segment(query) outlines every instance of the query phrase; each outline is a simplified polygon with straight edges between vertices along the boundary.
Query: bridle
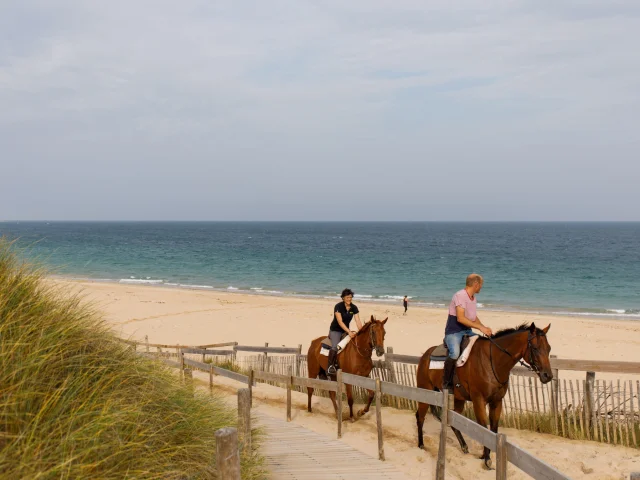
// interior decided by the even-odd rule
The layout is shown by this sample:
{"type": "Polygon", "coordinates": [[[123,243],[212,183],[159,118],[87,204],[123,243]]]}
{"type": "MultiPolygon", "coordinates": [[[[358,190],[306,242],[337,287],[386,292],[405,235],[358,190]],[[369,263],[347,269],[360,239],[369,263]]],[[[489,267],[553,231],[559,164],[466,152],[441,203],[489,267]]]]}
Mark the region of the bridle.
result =
{"type": "MultiPolygon", "coordinates": [[[[521,366],[539,375],[540,371],[539,366],[534,361],[534,352],[537,357],[540,348],[533,346],[532,339],[547,335],[544,332],[532,334],[529,330],[527,341],[527,349],[529,352],[529,357],[528,364],[521,359],[517,361],[521,366]]],[[[486,336],[486,337],[490,342],[490,362],[493,374],[496,380],[501,386],[505,386],[509,382],[510,374],[507,376],[507,380],[503,382],[499,380],[494,367],[492,355],[492,346],[496,346],[500,350],[505,353],[511,358],[514,359],[513,355],[504,348],[499,345],[490,337],[486,336]]]]}
{"type": "MultiPolygon", "coordinates": [[[[376,344],[373,329],[373,322],[369,322],[364,325],[371,325],[368,327],[369,333],[369,341],[368,345],[370,348],[368,355],[363,355],[358,347],[356,338],[354,340],[353,344],[359,356],[366,358],[371,358],[372,351],[380,347],[376,344]]],[[[357,338],[362,331],[361,329],[356,335],[357,338]]]]}

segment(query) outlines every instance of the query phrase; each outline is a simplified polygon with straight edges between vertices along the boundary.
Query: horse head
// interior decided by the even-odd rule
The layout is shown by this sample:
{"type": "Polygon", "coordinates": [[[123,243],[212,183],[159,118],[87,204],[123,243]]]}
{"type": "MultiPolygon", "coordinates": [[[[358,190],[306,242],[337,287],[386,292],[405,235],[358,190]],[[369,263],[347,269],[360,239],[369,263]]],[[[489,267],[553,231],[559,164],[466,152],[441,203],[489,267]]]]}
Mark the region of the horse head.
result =
{"type": "Polygon", "coordinates": [[[543,384],[550,382],[553,378],[549,357],[551,348],[548,342],[546,335],[550,328],[550,323],[545,329],[538,329],[533,322],[529,327],[527,346],[523,358],[531,367],[538,376],[543,384]]]}
{"type": "MultiPolygon", "coordinates": [[[[370,321],[365,326],[369,333],[369,343],[371,348],[375,350],[378,357],[382,356],[384,353],[384,340],[386,332],[384,326],[388,319],[388,317],[381,321],[374,319],[376,318],[372,315],[370,321]]],[[[359,333],[365,331],[364,327],[359,333]]]]}

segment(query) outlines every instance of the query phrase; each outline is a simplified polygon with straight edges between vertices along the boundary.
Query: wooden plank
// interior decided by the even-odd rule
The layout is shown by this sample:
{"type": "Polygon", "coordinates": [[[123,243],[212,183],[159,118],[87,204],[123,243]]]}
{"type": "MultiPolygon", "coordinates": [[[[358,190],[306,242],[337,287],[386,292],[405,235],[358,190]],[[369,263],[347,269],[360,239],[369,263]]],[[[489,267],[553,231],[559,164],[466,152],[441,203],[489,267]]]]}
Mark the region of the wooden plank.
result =
{"type": "Polygon", "coordinates": [[[198,345],[199,348],[206,348],[204,349],[230,346],[234,346],[238,345],[238,342],[224,342],[222,343],[218,343],[203,345],[198,345]]]}
{"type": "Polygon", "coordinates": [[[286,381],[287,397],[286,395],[287,401],[287,421],[290,422],[291,420],[292,398],[292,381],[291,383],[292,375],[292,367],[288,366],[288,373],[286,381]]]}
{"type": "Polygon", "coordinates": [[[458,429],[462,433],[469,436],[476,441],[488,448],[495,451],[497,443],[496,434],[486,428],[471,420],[453,411],[452,410],[449,414],[448,424],[454,428],[458,429]]]}
{"type": "MultiPolygon", "coordinates": [[[[293,384],[305,388],[312,388],[332,392],[338,392],[337,382],[328,380],[313,379],[300,377],[293,377],[293,384]]],[[[255,374],[259,373],[256,370],[255,374]]]]}
{"type": "Polygon", "coordinates": [[[239,373],[224,369],[219,367],[214,366],[210,368],[212,368],[213,372],[217,375],[223,376],[227,378],[233,379],[243,383],[248,383],[248,376],[240,374],[239,373]]]}
{"type": "Polygon", "coordinates": [[[384,358],[391,360],[392,362],[403,363],[413,364],[418,365],[422,356],[403,355],[401,354],[387,353],[384,358]]]}
{"type": "MultiPolygon", "coordinates": [[[[631,421],[631,430],[632,434],[633,446],[638,446],[636,435],[635,423],[634,402],[634,395],[633,384],[632,380],[629,380],[630,402],[629,412],[629,416],[631,421]]],[[[640,392],[636,393],[640,394],[640,392]]]]}
{"type": "Polygon", "coordinates": [[[208,372],[210,369],[210,364],[205,363],[189,359],[190,358],[184,358],[183,360],[184,364],[198,369],[203,370],[208,372]]]}
{"type": "Polygon", "coordinates": [[[551,367],[561,370],[589,371],[596,372],[606,372],[632,374],[640,374],[640,362],[605,361],[597,360],[585,360],[567,359],[551,358],[551,367]]]}
{"type": "Polygon", "coordinates": [[[506,435],[502,434],[497,434],[496,439],[496,480],[507,480],[507,468],[508,464],[507,449],[507,439],[506,435]]]}
{"type": "Polygon", "coordinates": [[[260,380],[280,383],[284,383],[284,384],[288,383],[288,377],[285,375],[259,371],[254,371],[254,377],[256,380],[260,380]]]}
{"type": "Polygon", "coordinates": [[[604,433],[602,421],[603,421],[601,411],[600,385],[600,380],[595,380],[595,387],[594,391],[596,392],[596,396],[594,398],[594,402],[596,405],[596,413],[597,426],[596,424],[597,430],[597,440],[600,442],[604,442],[604,433]]]}
{"type": "Polygon", "coordinates": [[[453,413],[452,409],[454,401],[453,395],[449,395],[449,390],[445,389],[443,391],[444,400],[443,398],[443,406],[441,414],[441,426],[439,440],[439,444],[436,468],[436,480],[445,480],[446,452],[448,417],[450,413],[453,413]]]}
{"type": "Polygon", "coordinates": [[[442,406],[443,398],[443,394],[440,392],[394,384],[386,382],[381,382],[382,392],[386,394],[415,401],[419,403],[424,403],[436,406],[442,406]]]}
{"type": "Polygon", "coordinates": [[[342,379],[343,383],[363,388],[369,390],[375,390],[376,384],[375,380],[370,378],[351,374],[343,372],[342,375],[342,379]]]}
{"type": "Polygon", "coordinates": [[[376,413],[376,421],[378,437],[378,442],[379,460],[383,461],[385,460],[383,440],[383,433],[381,405],[382,400],[381,391],[381,384],[380,379],[375,379],[375,391],[376,413]]]}
{"type": "Polygon", "coordinates": [[[228,356],[234,354],[233,350],[217,350],[198,348],[188,347],[190,348],[183,348],[182,351],[185,354],[194,354],[211,355],[228,356]]]}
{"type": "Polygon", "coordinates": [[[537,480],[541,479],[548,480],[570,480],[570,478],[543,461],[538,459],[522,449],[514,445],[507,441],[507,457],[510,462],[529,475],[537,480]]]}
{"type": "Polygon", "coordinates": [[[271,347],[249,346],[245,346],[237,345],[233,347],[235,351],[248,352],[265,353],[294,354],[294,355],[298,353],[298,348],[282,347],[271,347]]]}

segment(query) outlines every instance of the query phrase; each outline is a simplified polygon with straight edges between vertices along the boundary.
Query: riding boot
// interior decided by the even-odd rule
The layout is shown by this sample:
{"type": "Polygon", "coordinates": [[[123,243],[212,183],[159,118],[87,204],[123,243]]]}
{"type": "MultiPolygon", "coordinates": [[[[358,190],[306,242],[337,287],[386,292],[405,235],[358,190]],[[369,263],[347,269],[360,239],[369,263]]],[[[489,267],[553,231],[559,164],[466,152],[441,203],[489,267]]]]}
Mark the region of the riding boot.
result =
{"type": "Polygon", "coordinates": [[[443,389],[449,389],[449,390],[453,389],[453,380],[457,359],[454,359],[447,357],[445,361],[444,367],[443,382],[443,389]]]}
{"type": "Polygon", "coordinates": [[[337,375],[336,364],[337,350],[333,349],[333,348],[329,350],[328,361],[328,367],[327,374],[330,375],[337,375]]]}

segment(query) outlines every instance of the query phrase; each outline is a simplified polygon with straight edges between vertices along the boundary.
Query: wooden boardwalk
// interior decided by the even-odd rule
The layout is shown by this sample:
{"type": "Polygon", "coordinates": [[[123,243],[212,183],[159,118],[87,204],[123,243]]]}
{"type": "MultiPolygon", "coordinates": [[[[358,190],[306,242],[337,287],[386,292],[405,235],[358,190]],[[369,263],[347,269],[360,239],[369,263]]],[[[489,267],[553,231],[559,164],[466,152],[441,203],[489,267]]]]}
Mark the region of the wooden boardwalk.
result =
{"type": "Polygon", "coordinates": [[[327,480],[331,479],[350,480],[376,479],[395,480],[407,480],[406,476],[389,464],[371,457],[338,440],[330,438],[295,424],[258,413],[257,418],[258,424],[265,428],[267,435],[261,450],[270,473],[270,480],[327,480]]]}

